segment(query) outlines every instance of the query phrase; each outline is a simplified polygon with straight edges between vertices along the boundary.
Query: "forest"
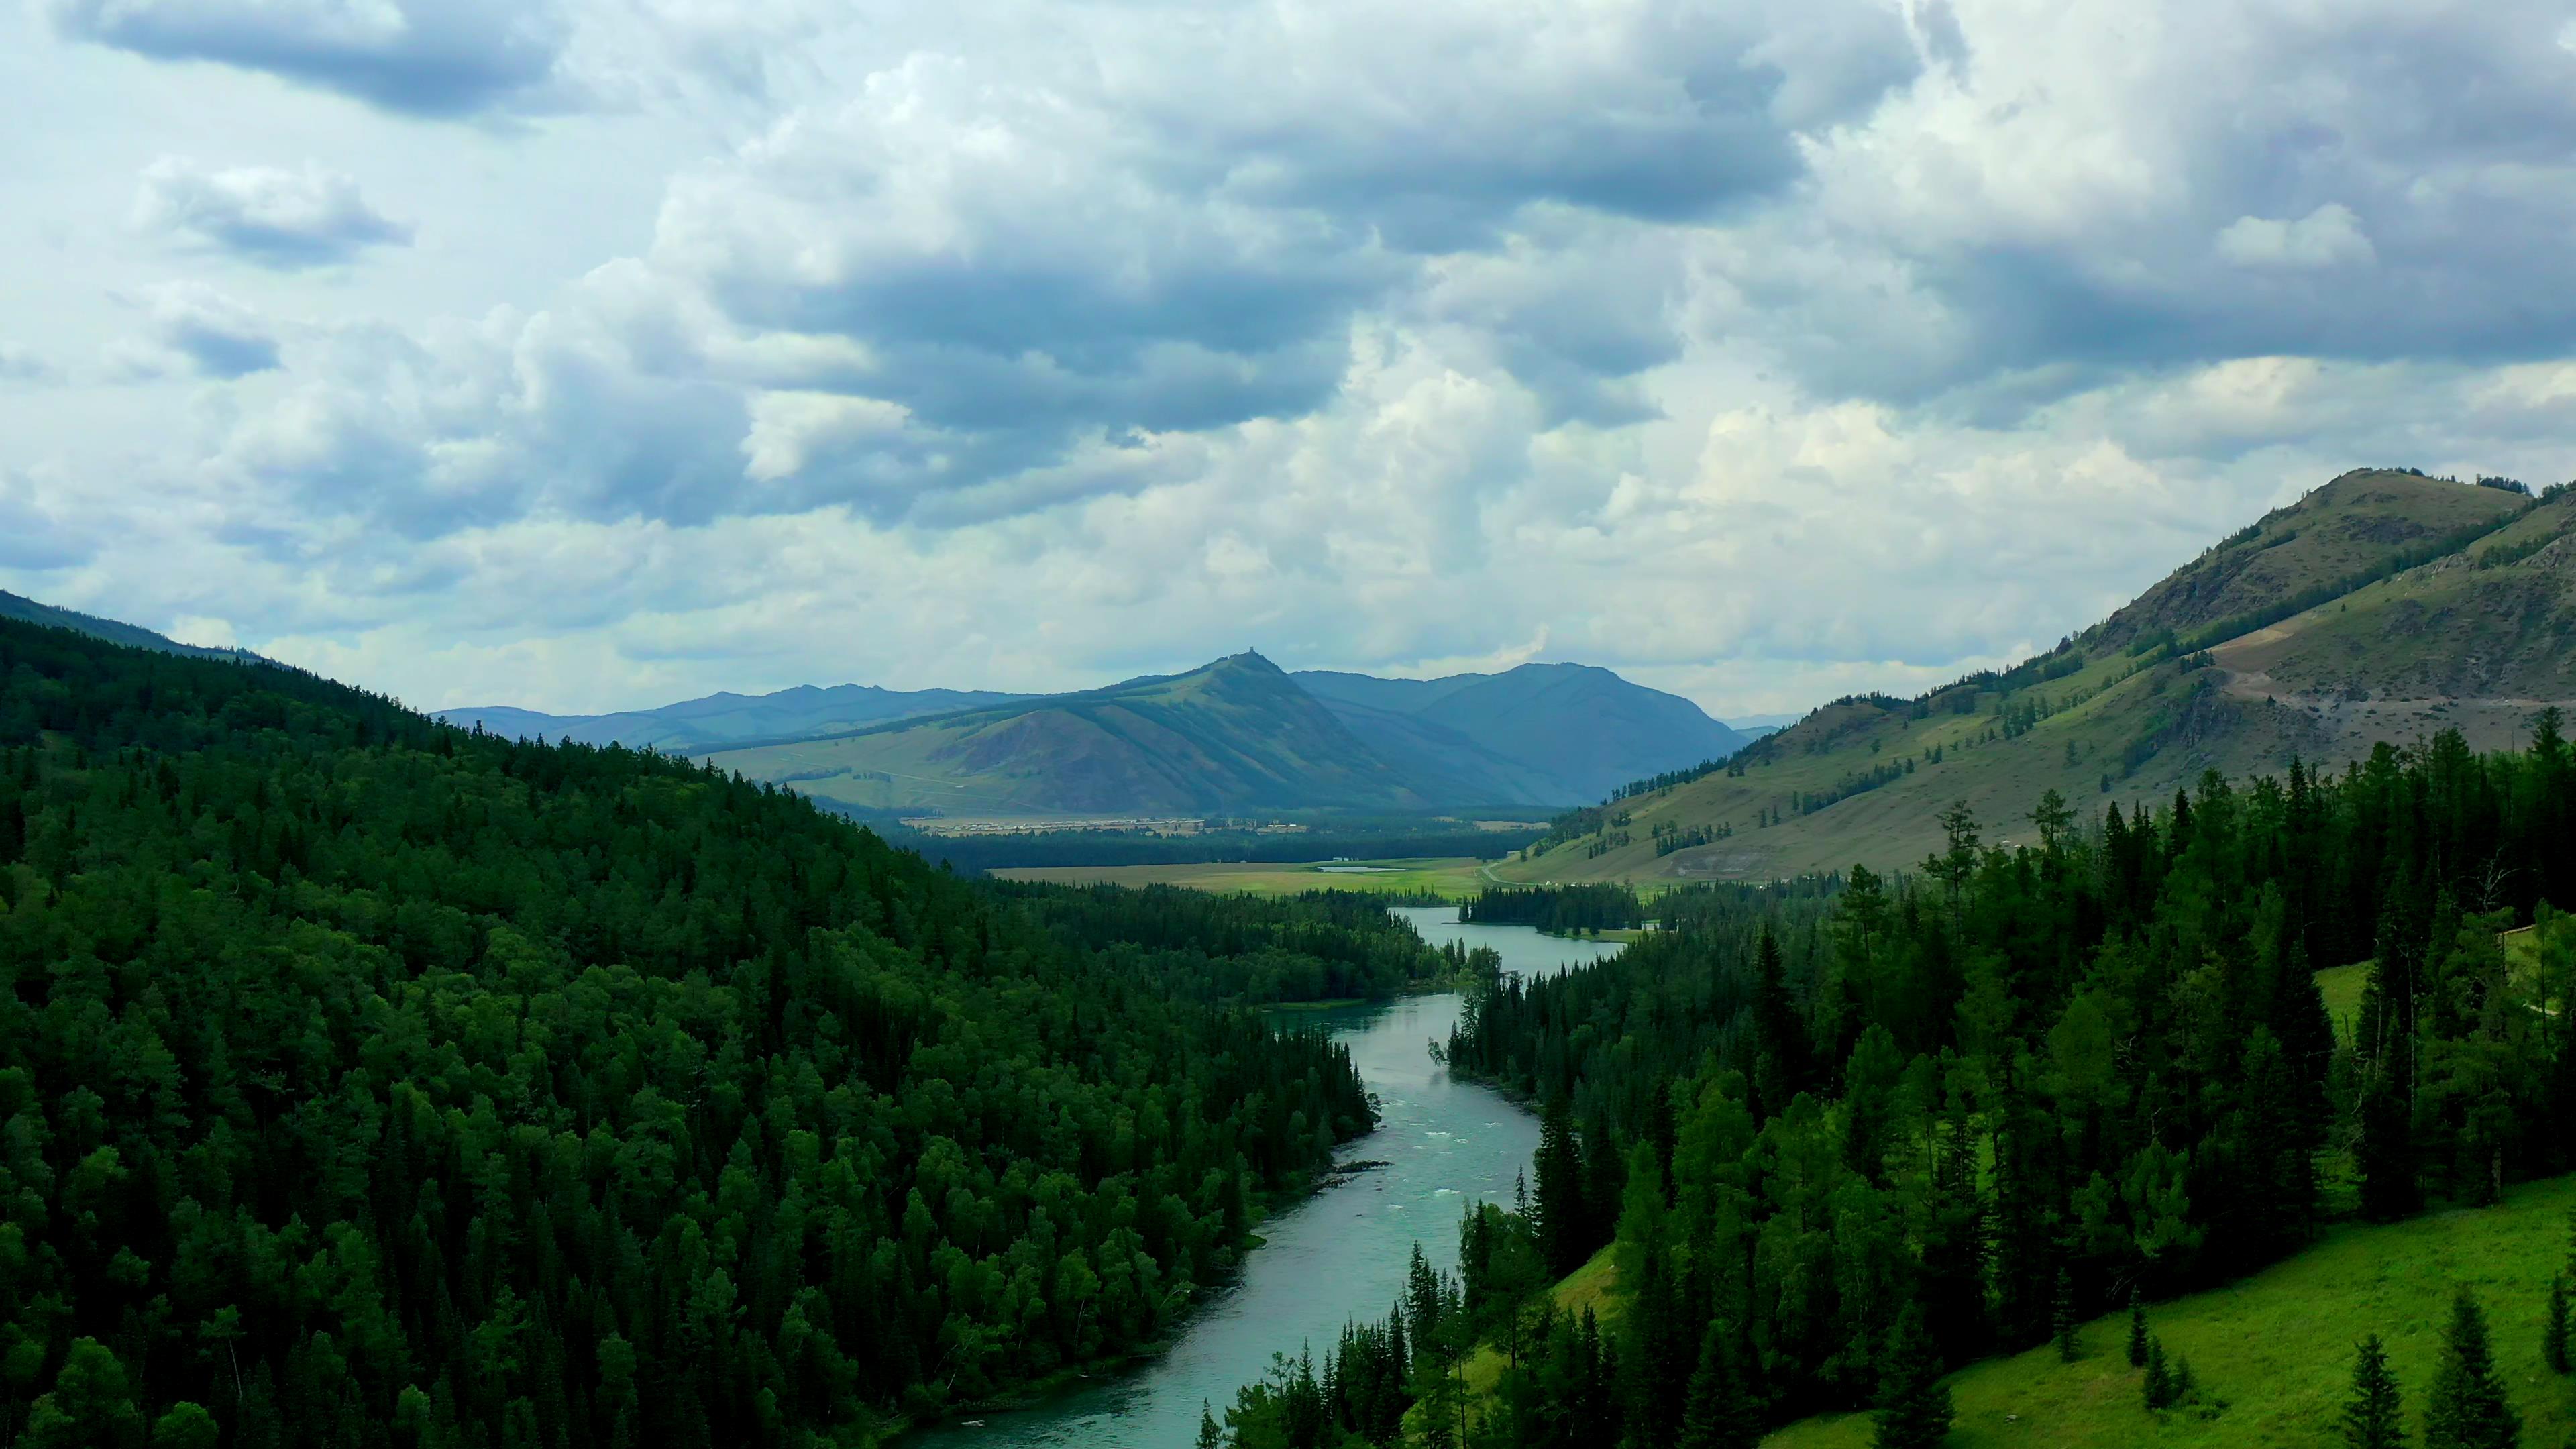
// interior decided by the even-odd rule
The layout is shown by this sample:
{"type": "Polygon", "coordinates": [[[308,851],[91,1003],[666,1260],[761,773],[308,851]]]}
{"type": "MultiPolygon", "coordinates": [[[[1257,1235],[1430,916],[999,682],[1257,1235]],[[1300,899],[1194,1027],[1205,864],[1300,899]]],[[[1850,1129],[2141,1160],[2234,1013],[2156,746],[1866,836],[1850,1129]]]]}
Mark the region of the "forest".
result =
{"type": "Polygon", "coordinates": [[[1526,925],[1553,934],[1640,928],[1648,923],[1647,907],[1633,886],[1611,883],[1554,887],[1489,887],[1477,896],[1461,902],[1459,919],[1465,923],[1526,925]]]}
{"type": "Polygon", "coordinates": [[[2032,817],[2039,843],[1998,849],[1963,806],[1944,816],[1947,847],[1899,879],[1855,869],[1838,889],[1707,888],[1658,898],[1662,925],[1612,961],[1542,981],[1487,975],[1445,1052],[1451,1068],[1545,1104],[1526,1202],[1472,1207],[1459,1273],[1432,1280],[1450,1318],[1408,1310],[1248,1389],[1218,1433],[1242,1449],[1390,1442],[1370,1394],[1394,1353],[1425,1444],[1749,1447],[1766,1427],[1819,1412],[1877,1408],[1880,1444],[1938,1442],[1943,1368],[2040,1343],[2101,1312],[2230,1281],[2302,1248],[2336,1214],[2396,1220],[2435,1203],[2486,1204],[2515,1180],[2576,1168],[2576,1055],[2564,1014],[2576,992],[2576,921],[2549,903],[2576,899],[2576,758],[2548,710],[2527,749],[2478,757],[2453,732],[2331,772],[2223,780],[2081,824],[2053,793],[2032,817]],[[1608,1246],[1621,1308],[1605,1322],[1554,1314],[1526,1285],[1566,1273],[1608,1246]],[[1509,1349],[1498,1383],[1471,1409],[1450,1380],[1475,1340],[1509,1349]],[[2359,962],[2366,982],[2348,1021],[2331,1020],[2315,970],[2359,962]]]}
{"type": "Polygon", "coordinates": [[[1200,1289],[1228,1275],[1263,1207],[1299,1191],[1374,1114],[1345,1052],[1311,1031],[1275,1030],[1244,1003],[1314,994],[1379,994],[1461,969],[1373,907],[1329,896],[1279,902],[993,886],[958,878],[788,794],[653,754],[472,735],[296,670],[152,655],[34,626],[0,622],[0,1418],[0,1443],[29,1446],[401,1446],[843,1445],[1156,1342],[1200,1289]]]}

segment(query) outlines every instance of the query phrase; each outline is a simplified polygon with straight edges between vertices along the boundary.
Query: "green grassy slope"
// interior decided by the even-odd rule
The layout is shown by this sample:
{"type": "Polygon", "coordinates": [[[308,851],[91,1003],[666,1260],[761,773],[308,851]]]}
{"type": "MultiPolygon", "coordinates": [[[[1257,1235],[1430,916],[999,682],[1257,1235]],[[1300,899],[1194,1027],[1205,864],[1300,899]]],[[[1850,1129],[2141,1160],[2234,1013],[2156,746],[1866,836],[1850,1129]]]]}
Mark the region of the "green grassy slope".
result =
{"type": "MultiPolygon", "coordinates": [[[[2514,1188],[2498,1207],[2438,1213],[2397,1225],[2341,1227],[2312,1250],[2236,1285],[2153,1307],[2149,1323],[2170,1349],[2190,1358],[2207,1397],[2228,1405],[2212,1419],[2185,1412],[2151,1416],[2140,1405],[2140,1374],[2124,1360],[2125,1315],[2086,1324],[2081,1361],[2062,1365],[2051,1346],[1972,1366],[1951,1379],[1957,1418],[1946,1449],[2050,1446],[2054,1449],[2111,1449],[2134,1445],[2227,1449],[2323,1449],[2343,1443],[2334,1421],[2347,1390],[2354,1342],[2367,1331],[2384,1336],[2417,1433],[2452,1291],[2466,1283],[2486,1305],[2499,1363],[2530,1446],[2559,1446],[2576,1430],[2576,1381],[2547,1374],[2540,1361],[2540,1324],[2549,1277],[2568,1259],[2568,1212],[2576,1206],[2576,1177],[2514,1188]]],[[[1866,1414],[1805,1421],[1766,1438],[1768,1449],[1862,1449],[1872,1438],[1866,1414]]]]}
{"type": "Polygon", "coordinates": [[[1413,809],[1433,803],[1432,789],[1375,755],[1328,710],[1264,658],[1244,653],[1184,674],[1135,680],[1111,688],[884,726],[841,736],[717,752],[710,757],[724,768],[835,800],[876,808],[935,808],[951,814],[1158,814],[1281,808],[1413,809]]]}
{"type": "Polygon", "coordinates": [[[2008,675],[1970,679],[1914,702],[1873,695],[1841,700],[1743,753],[1744,773],[1722,772],[1610,806],[1585,834],[1496,873],[1512,881],[1770,878],[1851,866],[1909,867],[1941,844],[1938,812],[1965,799],[1993,841],[2028,837],[2030,811],[2046,789],[2058,789],[2081,815],[2118,800],[2167,797],[2212,767],[2232,774],[2281,771],[2293,756],[2330,765],[2455,724],[2481,749],[2519,741],[2542,702],[2576,699],[2576,497],[2536,506],[2512,494],[2399,474],[2348,474],[2219,545],[2068,646],[2008,675]]]}

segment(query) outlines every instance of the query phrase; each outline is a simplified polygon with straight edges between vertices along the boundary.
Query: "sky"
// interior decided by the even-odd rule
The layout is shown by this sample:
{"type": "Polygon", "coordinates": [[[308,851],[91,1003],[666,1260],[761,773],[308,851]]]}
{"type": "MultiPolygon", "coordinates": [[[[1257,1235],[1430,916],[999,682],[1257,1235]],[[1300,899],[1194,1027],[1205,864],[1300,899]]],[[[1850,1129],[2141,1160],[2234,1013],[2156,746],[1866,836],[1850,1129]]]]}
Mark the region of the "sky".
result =
{"type": "Polygon", "coordinates": [[[938,6],[767,0],[0,0],[0,589],[302,664],[429,709],[482,703],[589,712],[814,682],[1039,690],[1087,686],[1255,647],[1284,665],[1418,675],[1559,659],[1606,665],[1730,717],[1794,712],[1857,689],[1911,691],[2050,647],[2240,525],[2357,465],[2558,482],[2576,470],[2576,14],[2564,2],[1649,0],[976,0],[938,6]]]}

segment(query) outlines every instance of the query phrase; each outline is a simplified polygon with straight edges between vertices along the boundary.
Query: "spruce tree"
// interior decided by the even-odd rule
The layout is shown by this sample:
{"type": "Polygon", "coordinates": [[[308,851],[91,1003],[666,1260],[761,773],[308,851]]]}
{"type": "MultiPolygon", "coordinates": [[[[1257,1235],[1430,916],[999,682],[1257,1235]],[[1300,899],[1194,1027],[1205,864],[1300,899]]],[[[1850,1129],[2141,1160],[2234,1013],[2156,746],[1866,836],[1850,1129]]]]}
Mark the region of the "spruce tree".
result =
{"type": "Polygon", "coordinates": [[[1940,1381],[1941,1365],[1925,1329],[1920,1308],[1909,1303],[1891,1332],[1875,1414],[1874,1449],[1932,1449],[1946,1437],[1954,1414],[1949,1389],[1940,1381]]]}
{"type": "Polygon", "coordinates": [[[2057,1270],[2053,1306],[2053,1322],[2054,1338],[2061,1362],[2074,1363],[2081,1355],[2081,1346],[2078,1337],[2071,1272],[2062,1266],[2057,1270]]]}
{"type": "Polygon", "coordinates": [[[1222,1441],[1221,1431],[1213,1416],[1208,1402],[1203,1400],[1201,1421],[1196,1440],[1196,1449],[1221,1449],[1222,1441]]]}
{"type": "Polygon", "coordinates": [[[2519,1437],[2519,1420],[2507,1401],[2493,1361],[2485,1315],[2473,1295],[2463,1286],[2455,1296],[2451,1321],[2445,1330],[2443,1360],[2436,1376],[2426,1414],[2425,1449],[2516,1449],[2519,1437]]]}
{"type": "Polygon", "coordinates": [[[1550,1100],[1542,1116],[1540,1142],[1534,1160],[1536,1176],[1533,1205],[1538,1242],[1550,1276],[1561,1277],[1580,1266],[1591,1250],[1589,1218],[1582,1188],[1582,1162],[1568,1104],[1560,1097],[1550,1100]]]}
{"type": "Polygon", "coordinates": [[[2400,1387],[2389,1367],[2384,1347],[2377,1333],[2372,1333],[2358,1344],[2352,1392],[2343,1414],[2344,1437],[2351,1449],[2405,1449],[2400,1387]]]}
{"type": "Polygon", "coordinates": [[[2126,1353],[2131,1367],[2145,1367],[2149,1357],[2150,1337],[2141,1299],[2137,1289],[2133,1287],[2129,1299],[2130,1324],[2126,1353]]]}
{"type": "Polygon", "coordinates": [[[1757,1414],[1733,1362],[1727,1339],[1732,1326],[1721,1320],[1711,1322],[1703,1338],[1698,1363],[1689,1383],[1688,1400],[1679,1443],[1681,1449],[1754,1449],[1760,1438],[1757,1414]]]}
{"type": "Polygon", "coordinates": [[[2174,1384],[2161,1340],[2151,1336],[2148,1341],[2142,1388],[2144,1405],[2149,1411],[2163,1410],[2174,1402],[2174,1384]]]}
{"type": "Polygon", "coordinates": [[[2569,1372],[2569,1306],[2564,1277],[2553,1276],[2547,1301],[2543,1334],[2543,1354],[2545,1363],[2555,1373],[2564,1374],[2569,1372]]]}

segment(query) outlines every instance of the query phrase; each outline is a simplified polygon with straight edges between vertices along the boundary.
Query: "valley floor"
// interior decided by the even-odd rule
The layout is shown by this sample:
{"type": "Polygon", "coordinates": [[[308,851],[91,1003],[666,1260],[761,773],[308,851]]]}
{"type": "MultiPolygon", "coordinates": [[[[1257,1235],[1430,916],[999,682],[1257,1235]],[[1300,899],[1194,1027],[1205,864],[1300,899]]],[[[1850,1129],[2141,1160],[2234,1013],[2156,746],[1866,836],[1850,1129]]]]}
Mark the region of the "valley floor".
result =
{"type": "Polygon", "coordinates": [[[1160,884],[1182,886],[1221,893],[1244,892],[1260,895],[1293,895],[1319,889],[1383,891],[1411,895],[1429,894],[1452,900],[1477,894],[1484,888],[1478,864],[1472,857],[1307,863],[1252,862],[1010,868],[996,868],[989,873],[1003,879],[1073,885],[1110,884],[1133,887],[1160,884]]]}
{"type": "MultiPolygon", "coordinates": [[[[2524,1425],[2523,1444],[2556,1447],[2576,1431],[2576,1379],[2550,1374],[2541,1361],[2541,1324],[2550,1279],[2567,1261],[2576,1176],[2512,1188],[2498,1207],[2437,1212],[2399,1224],[2339,1226],[2312,1250],[2235,1285],[2150,1308],[2150,1324],[2170,1350],[2189,1357],[2208,1399],[2227,1406],[2209,1419],[2187,1411],[2152,1416],[2141,1407],[2141,1374],[2124,1359],[2125,1313],[2086,1324],[2080,1361],[2061,1364],[2053,1346],[1973,1365],[1950,1379],[1958,1417],[1944,1449],[2002,1449],[2006,1446],[2097,1449],[2142,1445],[2219,1449],[2322,1449],[2344,1443],[2338,1421],[2349,1386],[2354,1343],[2367,1332],[2381,1333],[2405,1395],[2410,1431],[2418,1434],[2451,1294],[2463,1283],[2478,1294],[2488,1313],[2501,1374],[2524,1425]]],[[[1769,1436],[1766,1449],[1862,1449],[1872,1441],[1868,1414],[1806,1420],[1769,1436]]]]}

